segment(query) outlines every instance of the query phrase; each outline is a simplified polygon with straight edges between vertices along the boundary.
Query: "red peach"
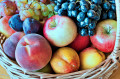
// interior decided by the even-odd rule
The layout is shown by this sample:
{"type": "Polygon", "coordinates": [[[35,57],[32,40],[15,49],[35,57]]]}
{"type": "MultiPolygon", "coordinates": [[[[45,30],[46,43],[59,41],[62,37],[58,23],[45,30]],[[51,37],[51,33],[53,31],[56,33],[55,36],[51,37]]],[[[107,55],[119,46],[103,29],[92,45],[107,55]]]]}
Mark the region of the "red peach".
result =
{"type": "Polygon", "coordinates": [[[25,35],[23,32],[17,32],[13,34],[7,39],[6,40],[3,45],[3,48],[6,55],[12,59],[15,59],[15,52],[17,44],[21,38],[25,35]]]}
{"type": "Polygon", "coordinates": [[[48,42],[43,36],[36,34],[28,34],[26,35],[19,41],[17,46],[16,48],[15,55],[17,63],[24,69],[29,71],[33,71],[41,69],[47,65],[51,58],[52,54],[52,50],[49,43],[48,42]]]}

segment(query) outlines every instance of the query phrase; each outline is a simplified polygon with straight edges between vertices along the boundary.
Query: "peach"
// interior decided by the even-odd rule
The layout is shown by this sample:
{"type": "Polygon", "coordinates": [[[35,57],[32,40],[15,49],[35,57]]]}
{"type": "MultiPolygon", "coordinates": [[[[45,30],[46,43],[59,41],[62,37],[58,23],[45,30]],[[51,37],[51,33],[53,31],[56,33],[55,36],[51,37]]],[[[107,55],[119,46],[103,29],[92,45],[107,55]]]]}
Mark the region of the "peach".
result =
{"type": "Polygon", "coordinates": [[[46,39],[42,36],[37,34],[28,34],[24,36],[23,35],[22,39],[18,42],[15,53],[16,60],[19,65],[24,69],[28,71],[35,71],[41,69],[47,65],[51,58],[52,54],[52,50],[50,45],[46,39]]]}
{"type": "Polygon", "coordinates": [[[17,7],[15,3],[10,0],[4,0],[0,2],[0,15],[3,16],[10,16],[15,14],[17,9],[17,7]]]}
{"type": "Polygon", "coordinates": [[[80,55],[81,69],[90,69],[98,65],[104,60],[105,60],[105,56],[104,53],[92,47],[91,47],[84,49],[81,53],[80,51],[79,57],[80,55]]]}
{"type": "Polygon", "coordinates": [[[15,31],[10,27],[8,22],[11,17],[12,16],[5,16],[1,18],[0,21],[0,32],[3,33],[6,37],[10,37],[12,34],[16,32],[17,31],[15,31]]]}
{"type": "Polygon", "coordinates": [[[78,70],[80,66],[80,62],[79,57],[77,53],[74,49],[67,47],[61,47],[63,48],[59,48],[54,54],[50,62],[51,66],[53,69],[55,73],[68,73],[73,72],[78,70]]]}
{"type": "Polygon", "coordinates": [[[25,35],[23,32],[17,32],[13,34],[7,39],[6,40],[3,45],[3,48],[6,55],[12,59],[15,59],[15,52],[17,44],[21,38],[25,35]]]}

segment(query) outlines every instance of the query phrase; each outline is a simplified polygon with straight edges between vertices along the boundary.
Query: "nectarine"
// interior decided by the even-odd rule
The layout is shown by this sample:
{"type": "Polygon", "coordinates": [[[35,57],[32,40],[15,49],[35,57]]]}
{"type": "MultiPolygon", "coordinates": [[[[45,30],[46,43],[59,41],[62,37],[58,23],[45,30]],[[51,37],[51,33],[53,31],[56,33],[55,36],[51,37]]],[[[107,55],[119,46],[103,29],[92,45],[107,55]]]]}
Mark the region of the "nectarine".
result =
{"type": "Polygon", "coordinates": [[[92,47],[91,47],[84,49],[81,53],[80,51],[79,57],[80,55],[81,69],[89,69],[94,67],[101,63],[104,59],[105,61],[105,57],[104,53],[103,53],[100,51],[92,47]]]}
{"type": "Polygon", "coordinates": [[[79,57],[77,53],[74,49],[67,47],[62,47],[64,48],[59,48],[54,54],[50,62],[51,66],[53,69],[55,73],[68,73],[73,72],[78,70],[80,66],[80,62],[79,57]]]}

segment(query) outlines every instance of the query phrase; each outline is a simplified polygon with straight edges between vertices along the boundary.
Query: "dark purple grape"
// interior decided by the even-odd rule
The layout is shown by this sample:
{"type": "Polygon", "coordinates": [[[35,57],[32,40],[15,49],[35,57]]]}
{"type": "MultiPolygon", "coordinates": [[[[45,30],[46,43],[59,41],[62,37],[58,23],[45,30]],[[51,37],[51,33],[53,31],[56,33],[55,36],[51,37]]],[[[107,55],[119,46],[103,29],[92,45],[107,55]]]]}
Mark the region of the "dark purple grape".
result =
{"type": "Polygon", "coordinates": [[[81,5],[81,11],[83,12],[87,12],[89,8],[88,5],[81,5]]]}
{"type": "Polygon", "coordinates": [[[82,28],[79,32],[80,35],[83,36],[87,36],[88,34],[87,30],[88,32],[88,30],[84,28],[82,28]]]}
{"type": "Polygon", "coordinates": [[[59,5],[63,4],[58,2],[55,4],[59,5]]]}
{"type": "Polygon", "coordinates": [[[77,21],[81,22],[82,21],[85,19],[85,13],[81,12],[77,15],[77,21]]]}
{"type": "Polygon", "coordinates": [[[114,11],[108,11],[108,18],[111,19],[115,19],[116,16],[114,11]]]}
{"type": "Polygon", "coordinates": [[[104,20],[105,19],[107,19],[107,12],[102,12],[101,18],[104,20]]]}
{"type": "Polygon", "coordinates": [[[89,10],[87,13],[87,16],[90,18],[95,18],[96,14],[97,13],[93,10],[89,10]]]}
{"type": "Polygon", "coordinates": [[[66,2],[62,4],[62,8],[63,10],[67,10],[68,8],[69,3],[67,2],[66,2]]]}
{"type": "Polygon", "coordinates": [[[71,2],[76,2],[78,0],[68,0],[71,2]]]}
{"type": "Polygon", "coordinates": [[[90,22],[91,24],[91,18],[90,20],[87,16],[84,20],[85,25],[89,25],[90,22]]]}
{"type": "Polygon", "coordinates": [[[93,3],[98,4],[102,4],[102,0],[91,0],[93,3]]]}
{"type": "Polygon", "coordinates": [[[85,0],[80,0],[80,5],[89,5],[89,3],[85,0]]]}
{"type": "Polygon", "coordinates": [[[98,9],[96,4],[92,4],[90,5],[90,9],[91,9],[95,11],[97,11],[97,9],[98,9]]]}
{"type": "Polygon", "coordinates": [[[88,26],[89,29],[94,29],[96,25],[96,22],[94,21],[92,21],[88,26]]]}
{"type": "Polygon", "coordinates": [[[102,11],[102,7],[99,5],[97,5],[98,10],[102,11]]]}
{"type": "Polygon", "coordinates": [[[67,0],[57,0],[57,2],[62,3],[66,1],[67,0]]]}
{"type": "Polygon", "coordinates": [[[65,15],[67,15],[67,11],[62,9],[59,9],[58,12],[59,17],[60,16],[65,15]]]}
{"type": "Polygon", "coordinates": [[[116,12],[116,8],[115,4],[111,4],[111,11],[112,9],[115,13],[116,12]]]}
{"type": "Polygon", "coordinates": [[[76,6],[76,3],[75,2],[71,2],[68,7],[68,10],[74,10],[76,6]]]}
{"type": "Polygon", "coordinates": [[[58,12],[58,10],[62,7],[60,5],[56,5],[54,8],[54,11],[58,12]]]}
{"type": "Polygon", "coordinates": [[[57,4],[57,1],[54,1],[55,4],[57,4]]]}
{"type": "Polygon", "coordinates": [[[72,13],[72,17],[77,17],[78,13],[78,11],[77,10],[73,10],[72,13]]]}
{"type": "Polygon", "coordinates": [[[94,34],[94,29],[88,29],[88,34],[89,36],[93,36],[94,34]]]}
{"type": "Polygon", "coordinates": [[[76,8],[75,9],[79,11],[81,11],[79,2],[76,3],[76,8]]]}
{"type": "Polygon", "coordinates": [[[96,11],[96,15],[94,19],[95,20],[97,21],[100,20],[100,16],[96,11]]]}
{"type": "Polygon", "coordinates": [[[78,28],[82,27],[80,26],[80,22],[77,21],[75,22],[78,28]]]}
{"type": "Polygon", "coordinates": [[[101,10],[98,9],[97,12],[100,16],[101,14],[101,10]]]}
{"type": "Polygon", "coordinates": [[[115,4],[115,0],[108,0],[111,4],[115,4]]]}
{"type": "Polygon", "coordinates": [[[68,11],[68,16],[71,17],[72,17],[72,11],[68,11]]]}
{"type": "Polygon", "coordinates": [[[85,27],[87,25],[83,22],[85,21],[81,21],[80,23],[80,27],[85,27]]]}
{"type": "Polygon", "coordinates": [[[105,10],[109,10],[111,5],[109,2],[105,2],[103,5],[103,9],[105,10]]]}

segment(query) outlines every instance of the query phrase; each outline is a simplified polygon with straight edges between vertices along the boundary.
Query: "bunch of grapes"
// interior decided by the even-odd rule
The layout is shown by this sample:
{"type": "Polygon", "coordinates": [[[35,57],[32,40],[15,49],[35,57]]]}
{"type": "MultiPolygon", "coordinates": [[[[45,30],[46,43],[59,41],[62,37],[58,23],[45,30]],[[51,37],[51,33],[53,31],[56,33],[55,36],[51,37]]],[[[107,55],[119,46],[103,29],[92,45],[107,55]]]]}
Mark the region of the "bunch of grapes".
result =
{"type": "Polygon", "coordinates": [[[92,36],[94,35],[94,31],[97,21],[100,20],[100,17],[102,9],[100,5],[102,2],[102,0],[90,0],[92,1],[83,0],[77,1],[79,0],[52,0],[50,1],[54,1],[56,5],[54,8],[54,10],[59,14],[57,15],[64,16],[62,15],[67,16],[74,20],[78,28],[78,31],[81,36],[88,36],[86,35],[92,36]]]}
{"type": "Polygon", "coordinates": [[[115,21],[116,17],[116,9],[115,0],[107,0],[109,1],[104,0],[102,4],[102,9],[103,7],[101,18],[102,20],[107,19],[114,19],[115,21]]]}
{"type": "Polygon", "coordinates": [[[46,4],[45,5],[46,1],[48,3],[49,0],[48,1],[46,0],[17,0],[16,2],[18,10],[19,10],[20,17],[23,22],[25,19],[30,17],[35,19],[41,21],[45,18],[48,18],[54,15],[55,15],[54,8],[55,4],[54,3],[46,4]]]}

